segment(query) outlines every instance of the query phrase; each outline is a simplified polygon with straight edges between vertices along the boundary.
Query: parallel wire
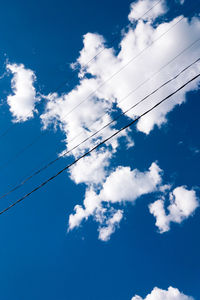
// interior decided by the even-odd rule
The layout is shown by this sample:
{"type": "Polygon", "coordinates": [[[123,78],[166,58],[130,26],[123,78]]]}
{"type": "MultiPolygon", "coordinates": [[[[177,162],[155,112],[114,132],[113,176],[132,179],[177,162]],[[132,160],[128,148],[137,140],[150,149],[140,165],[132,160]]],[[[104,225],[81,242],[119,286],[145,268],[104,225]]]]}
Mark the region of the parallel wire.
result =
{"type": "Polygon", "coordinates": [[[138,54],[133,57],[125,64],[119,69],[115,72],[98,86],[99,87],[92,92],[84,99],[75,106],[68,112],[64,116],[61,121],[66,121],[66,118],[73,112],[90,98],[95,95],[96,92],[112,79],[122,71],[131,63],[141,55],[148,49],[151,47],[159,40],[164,36],[172,29],[181,22],[184,18],[184,16],[181,16],[178,21],[173,24],[170,28],[163,33],[157,38],[153,41],[146,47],[141,50],[138,54]]]}
{"type": "MultiPolygon", "coordinates": [[[[108,48],[103,48],[82,67],[85,68],[94,60],[105,50],[108,48]]],[[[75,77],[76,73],[73,73],[73,74],[68,82],[68,80],[66,80],[55,89],[55,92],[57,92],[64,86],[69,82],[70,83],[74,77],[75,77]]],[[[0,138],[1,138],[7,134],[17,123],[15,122],[5,130],[0,136],[0,138]]],[[[140,17],[139,18],[138,20],[142,19],[145,15],[158,5],[162,0],[160,0],[157,2],[140,17]]],[[[117,36],[109,43],[112,44],[118,39],[118,36],[117,36]]],[[[32,110],[24,117],[28,118],[31,113],[32,115],[32,110]]],[[[76,71],[76,69],[72,69],[72,72],[74,72],[76,71]]],[[[39,103],[35,105],[38,106],[41,104],[39,103]]]]}
{"type": "Polygon", "coordinates": [[[103,145],[112,138],[119,134],[121,132],[128,128],[135,123],[140,119],[150,112],[177,93],[185,87],[190,83],[197,79],[200,75],[200,73],[199,73],[177,89],[173,92],[154,105],[154,106],[147,110],[139,116],[119,130],[114,133],[92,148],[84,154],[74,161],[66,166],[54,175],[49,178],[43,182],[38,186],[28,193],[22,197],[20,198],[9,206],[4,209],[0,212],[0,215],[4,213],[12,208],[17,204],[21,202],[29,196],[41,188],[54,179],[72,166],[82,159],[87,156],[91,153],[98,148],[103,145]]]}
{"type": "Polygon", "coordinates": [[[0,170],[4,168],[10,164],[11,163],[12,163],[22,154],[32,146],[42,137],[46,134],[46,132],[42,132],[39,136],[36,136],[34,140],[30,143],[28,144],[19,151],[13,156],[9,159],[0,165],[0,170]]]}
{"type": "MultiPolygon", "coordinates": [[[[166,31],[160,36],[156,39],[150,44],[142,50],[135,56],[124,65],[124,66],[114,73],[97,88],[97,89],[92,92],[84,99],[74,107],[73,106],[72,110],[67,113],[62,119],[62,121],[66,121],[66,118],[81,105],[85,102],[92,96],[102,87],[109,81],[118,74],[124,69],[133,61],[149,48],[156,42],[166,34],[174,27],[185,18],[183,16],[174,24],[166,31]]],[[[47,134],[47,132],[43,133],[42,133],[34,139],[31,143],[26,146],[15,155],[15,157],[18,157],[22,153],[33,145],[43,136],[47,134]]],[[[84,67],[85,67],[96,57],[106,49],[107,48],[103,48],[100,52],[89,61],[84,67]]],[[[161,2],[159,0],[155,5],[144,14],[143,14],[141,18],[151,10],[157,5],[161,2]]],[[[12,159],[0,166],[0,169],[5,166],[9,164],[9,163],[14,160],[12,159]]],[[[69,142],[73,141],[78,136],[76,136],[69,141],[69,142]]],[[[14,122],[13,126],[15,124],[14,122]]]]}
{"type": "MultiPolygon", "coordinates": [[[[91,62],[97,58],[103,51],[107,49],[108,48],[103,48],[83,66],[83,69],[89,65],[90,63],[91,62]]],[[[157,2],[149,9],[142,15],[139,17],[138,21],[140,20],[154,8],[162,1],[164,0],[160,0],[157,2]]],[[[59,86],[58,87],[55,91],[56,92],[62,87],[69,82],[67,80],[65,81],[59,86]]],[[[117,36],[112,40],[111,40],[110,44],[113,44],[118,38],[118,36],[117,36]]]]}
{"type": "MultiPolygon", "coordinates": [[[[85,102],[92,96],[96,94],[95,93],[107,83],[117,75],[123,70],[131,63],[140,56],[148,49],[151,47],[159,40],[164,36],[172,29],[182,21],[182,20],[186,17],[182,16],[178,19],[178,21],[173,24],[169,29],[162,33],[159,37],[154,40],[146,47],[141,50],[138,54],[133,57],[124,65],[118,70],[115,72],[103,82],[99,85],[97,89],[96,89],[92,92],[84,99],[70,110],[62,119],[61,121],[66,121],[66,118],[76,109],[85,102]]],[[[198,4],[193,7],[198,7],[198,4]]],[[[153,7],[150,9],[151,10],[153,7]]],[[[198,3],[198,0],[197,1],[198,3]]]]}
{"type": "MultiPolygon", "coordinates": [[[[47,164],[23,180],[23,181],[13,188],[6,193],[1,196],[0,199],[1,199],[7,196],[18,189],[31,179],[49,167],[55,163],[63,157],[70,153],[74,150],[76,149],[90,139],[112,124],[117,120],[124,115],[125,115],[131,110],[143,102],[163,87],[165,86],[176,79],[183,73],[188,69],[195,64],[200,61],[200,57],[193,62],[189,65],[183,69],[176,75],[161,85],[149,94],[123,112],[121,113],[108,123],[92,134],[79,143],[75,146],[68,150],[63,152],[62,154],[55,159],[51,161],[47,164]]],[[[164,68],[182,54],[182,53],[187,50],[185,49],[182,51],[166,64],[150,77],[144,83],[152,78],[164,68]]],[[[119,101],[119,103],[122,102],[127,99],[130,95],[136,91],[136,89],[134,89],[119,101]]],[[[195,44],[198,41],[194,41],[190,46],[195,44]]]]}
{"type": "MultiPolygon", "coordinates": [[[[171,63],[185,52],[195,45],[197,43],[200,41],[200,38],[196,40],[195,41],[185,48],[177,55],[172,59],[169,61],[157,71],[152,75],[149,77],[139,85],[133,90],[129,92],[126,96],[116,103],[119,105],[119,104],[124,102],[130,96],[134,93],[140,88],[155,77],[158,74],[166,67],[171,63]]],[[[82,131],[80,132],[70,140],[67,142],[69,143],[78,138],[83,132],[82,131]]],[[[97,118],[97,120],[90,125],[92,125],[99,121],[101,118],[102,120],[104,116],[107,115],[108,112],[105,112],[101,117],[97,118]]]]}
{"type": "MultiPolygon", "coordinates": [[[[148,48],[160,38],[165,34],[173,27],[179,23],[184,18],[183,16],[180,20],[171,27],[163,34],[157,39],[154,41],[147,47],[141,51],[142,52],[146,50],[148,48]]],[[[92,60],[102,52],[107,48],[105,48],[101,50],[100,53],[98,53],[95,57],[91,59],[88,63],[92,60]]],[[[42,171],[42,170],[46,168],[46,166],[33,174],[35,174],[35,175],[42,171]]],[[[144,15],[154,7],[160,2],[162,1],[158,1],[152,8],[147,11],[144,15]]],[[[9,194],[10,194],[11,191],[9,191],[9,192],[5,194],[1,197],[0,198],[0,199],[4,197],[9,194]]],[[[49,163],[51,164],[61,158],[59,156],[57,159],[52,162],[49,163]]],[[[93,135],[87,138],[87,140],[92,137],[92,136],[97,134],[98,133],[94,133],[93,135]]],[[[105,125],[102,129],[101,127],[100,132],[105,126],[109,126],[109,124],[105,125]]],[[[15,188],[11,190],[13,191],[15,190],[19,187],[15,187],[15,188]]],[[[23,182],[23,185],[27,180],[26,178],[23,182]]],[[[34,176],[30,176],[29,179],[33,177],[34,176]]],[[[72,151],[72,149],[68,151],[66,152],[72,151]]],[[[129,96],[128,94],[125,98],[129,96]]],[[[113,123],[116,119],[112,121],[113,123]]],[[[86,141],[84,139],[84,141],[82,143],[86,141]]],[[[140,55],[142,53],[139,53],[139,54],[140,55]]],[[[118,118],[121,116],[116,117],[118,118]]],[[[125,68],[125,66],[122,67],[125,68]]],[[[112,75],[115,76],[115,75],[116,74],[112,75]]],[[[153,77],[155,75],[154,73],[153,77]]],[[[133,91],[130,93],[131,94],[133,91]]],[[[134,107],[130,108],[131,109],[134,107]]],[[[68,153],[64,154],[65,155],[68,153]]],[[[21,183],[20,186],[22,185],[21,183]]],[[[77,147],[76,145],[75,147],[77,147]]],[[[127,114],[127,111],[126,112],[127,114]]]]}

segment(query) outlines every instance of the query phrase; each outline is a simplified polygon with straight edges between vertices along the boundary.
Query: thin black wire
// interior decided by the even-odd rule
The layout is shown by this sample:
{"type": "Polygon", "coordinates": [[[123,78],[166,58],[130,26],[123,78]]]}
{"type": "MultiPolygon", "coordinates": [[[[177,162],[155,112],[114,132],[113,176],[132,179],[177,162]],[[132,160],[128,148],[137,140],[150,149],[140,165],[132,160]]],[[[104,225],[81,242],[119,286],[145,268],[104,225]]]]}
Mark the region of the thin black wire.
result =
{"type": "MultiPolygon", "coordinates": [[[[96,92],[107,83],[124,69],[132,62],[141,55],[161,38],[165,35],[173,28],[182,21],[185,17],[183,16],[181,17],[180,17],[178,21],[175,23],[167,30],[156,39],[153,41],[146,47],[140,51],[137,55],[132,58],[123,66],[117,71],[115,72],[101,84],[100,85],[99,87],[92,92],[84,99],[71,109],[62,119],[62,121],[66,121],[66,118],[76,109],[86,101],[92,96],[95,95],[96,92]]],[[[195,7],[198,6],[198,5],[193,6],[195,7]]],[[[190,14],[192,11],[191,9],[191,11],[190,14]]]]}
{"type": "Polygon", "coordinates": [[[36,137],[32,142],[28,144],[19,151],[12,157],[5,162],[1,165],[0,166],[0,170],[4,168],[9,165],[9,164],[13,162],[22,154],[28,149],[34,145],[41,137],[45,135],[46,132],[42,132],[39,136],[36,136],[36,137]]]}
{"type": "MultiPolygon", "coordinates": [[[[177,55],[171,60],[166,64],[163,66],[150,77],[148,78],[143,82],[139,85],[127,95],[119,101],[118,100],[118,105],[123,102],[131,95],[134,93],[141,87],[146,83],[149,81],[158,74],[159,74],[161,70],[162,70],[172,62],[180,56],[186,51],[190,49],[192,47],[197,43],[200,41],[200,38],[196,40],[195,41],[185,48],[177,55]]],[[[67,142],[69,143],[74,140],[82,134],[82,131],[80,132],[70,140],[67,142]]],[[[92,125],[97,122],[104,117],[107,113],[106,111],[101,117],[97,118],[97,120],[90,125],[92,125]]]]}
{"type": "Polygon", "coordinates": [[[68,112],[64,116],[62,119],[62,121],[66,121],[66,118],[74,111],[90,98],[95,95],[96,92],[112,79],[128,66],[131,63],[141,55],[148,49],[164,36],[172,29],[184,19],[184,16],[183,16],[167,30],[163,33],[156,39],[149,44],[148,46],[141,50],[138,54],[133,57],[125,64],[119,69],[115,72],[101,84],[99,85],[97,89],[96,89],[92,92],[84,99],[75,106],[68,112]]]}
{"type": "MultiPolygon", "coordinates": [[[[72,110],[67,113],[62,119],[64,119],[65,122],[66,120],[66,118],[81,105],[85,102],[92,96],[102,87],[115,76],[118,74],[125,68],[133,61],[149,48],[157,41],[161,38],[166,34],[174,27],[185,18],[183,16],[174,24],[166,31],[160,36],[156,39],[150,44],[146,47],[130,60],[121,68],[117,71],[110,77],[101,84],[97,89],[92,92],[84,99],[78,104],[74,107],[73,106],[72,110]]],[[[32,142],[28,145],[23,148],[17,155],[17,157],[22,153],[24,152],[24,148],[27,149],[29,148],[39,140],[41,135],[45,135],[49,132],[45,131],[47,132],[41,134],[32,142]]],[[[76,136],[70,141],[70,142],[77,138],[76,137],[76,136]]],[[[103,48],[104,51],[107,48],[103,48]]],[[[97,53],[96,57],[98,55],[97,53]]],[[[86,63],[85,67],[87,65],[86,63]]],[[[1,169],[1,165],[0,167],[1,169]]],[[[7,166],[7,163],[6,164],[7,166]]]]}
{"type": "MultiPolygon", "coordinates": [[[[133,90],[127,95],[119,101],[118,100],[118,104],[122,103],[125,100],[132,94],[135,92],[146,83],[149,81],[159,73],[163,69],[180,56],[185,52],[195,45],[197,43],[200,41],[200,38],[193,42],[185,48],[177,55],[171,60],[166,64],[163,66],[150,77],[148,78],[138,86],[137,86],[135,90],[133,90]]],[[[0,170],[11,163],[12,162],[33,145],[43,136],[47,133],[45,132],[43,132],[35,138],[31,143],[27,145],[23,148],[17,153],[16,153],[14,157],[8,160],[3,164],[0,166],[0,170]]],[[[68,143],[72,142],[73,141],[82,134],[82,129],[78,134],[68,141],[68,143]]],[[[99,117],[96,121],[92,123],[92,125],[97,122],[104,117],[107,113],[107,111],[103,116],[99,117]]],[[[62,154],[61,157],[63,157],[62,154]]],[[[1,196],[0,198],[1,200],[1,196]]]]}
{"type": "MultiPolygon", "coordinates": [[[[6,196],[17,189],[18,188],[31,178],[39,173],[43,170],[46,169],[46,166],[42,168],[38,171],[34,173],[34,175],[29,176],[29,177],[22,181],[22,183],[17,186],[2,196],[0,199],[6,196]]],[[[150,44],[147,48],[149,47],[159,39],[170,30],[171,30],[171,28],[178,24],[181,20],[182,22],[183,16],[182,18],[165,32],[157,39],[150,44]]],[[[49,164],[47,165],[50,165],[62,157],[61,155],[60,157],[59,157],[49,164]]],[[[31,146],[34,143],[31,143],[31,144],[27,146],[27,148],[31,146]]],[[[146,48],[142,50],[142,52],[146,50],[146,48]]],[[[18,157],[20,153],[18,153],[17,155],[18,157]]],[[[195,40],[194,44],[196,42],[195,40]]],[[[72,141],[74,139],[73,137],[72,141]]],[[[25,149],[21,150],[24,151],[24,150],[25,149]]],[[[69,151],[71,151],[70,149],[69,151]]],[[[65,153],[64,155],[66,155],[65,153]]],[[[140,53],[139,54],[140,56],[140,53]]]]}
{"type": "MultiPolygon", "coordinates": [[[[69,82],[71,82],[75,76],[76,74],[77,73],[73,73],[69,80],[70,81],[66,80],[55,89],[55,92],[58,92],[60,89],[61,88],[69,82]]],[[[105,50],[108,48],[103,48],[82,67],[85,68],[94,60],[105,50]]],[[[7,134],[16,124],[18,124],[17,122],[13,122],[11,126],[6,129],[0,136],[0,138],[1,138],[7,134]]],[[[145,15],[149,12],[161,2],[163,0],[160,0],[157,2],[141,16],[138,20],[142,19],[145,15]]],[[[109,43],[112,44],[118,39],[118,36],[117,36],[109,43]]],[[[31,110],[25,117],[29,117],[29,116],[32,112],[31,110]]],[[[77,69],[72,69],[72,72],[75,72],[76,70],[77,69]]],[[[36,104],[38,106],[42,103],[38,103],[38,105],[36,104]]]]}
{"type": "MultiPolygon", "coordinates": [[[[90,62],[91,62],[103,52],[106,48],[103,48],[83,66],[83,69],[88,66],[90,62]]],[[[162,1],[164,0],[160,0],[157,2],[149,9],[140,17],[139,18],[137,21],[141,20],[144,16],[154,8],[162,1]]],[[[55,91],[56,92],[62,87],[69,82],[68,81],[67,79],[66,81],[65,81],[59,86],[58,87],[55,91]]],[[[118,38],[118,36],[117,36],[112,40],[111,40],[110,44],[113,44],[118,38]]],[[[71,80],[73,78],[72,76],[71,80]]]]}
{"type": "Polygon", "coordinates": [[[181,90],[190,83],[195,80],[200,76],[200,73],[199,73],[191,79],[177,89],[169,95],[157,103],[152,107],[139,116],[129,123],[108,137],[98,144],[74,161],[66,166],[54,175],[49,178],[43,182],[38,186],[28,193],[22,197],[20,198],[9,206],[4,209],[0,212],[0,215],[4,213],[13,207],[38,190],[54,179],[68,169],[80,160],[87,156],[99,147],[103,145],[109,140],[135,123],[144,116],[153,110],[165,101],[174,95],[181,90]]]}
{"type": "MultiPolygon", "coordinates": [[[[28,181],[46,169],[71,152],[90,139],[95,136],[100,132],[112,124],[121,117],[125,115],[131,110],[143,102],[163,87],[165,86],[176,79],[183,73],[188,69],[195,64],[200,61],[200,57],[193,62],[189,65],[183,69],[176,75],[161,85],[149,94],[133,105],[125,111],[121,113],[108,123],[92,134],[75,146],[68,150],[63,152],[62,154],[38,170],[23,180],[23,181],[13,188],[6,193],[1,196],[0,199],[1,199],[7,196],[18,189],[22,186],[28,181]]],[[[164,66],[160,69],[162,69],[165,67],[183,53],[183,51],[180,53],[174,58],[164,66]]],[[[133,90],[133,91],[129,93],[123,98],[122,99],[123,101],[131,95],[135,90],[133,90]]],[[[158,73],[157,71],[154,75],[158,73]]]]}

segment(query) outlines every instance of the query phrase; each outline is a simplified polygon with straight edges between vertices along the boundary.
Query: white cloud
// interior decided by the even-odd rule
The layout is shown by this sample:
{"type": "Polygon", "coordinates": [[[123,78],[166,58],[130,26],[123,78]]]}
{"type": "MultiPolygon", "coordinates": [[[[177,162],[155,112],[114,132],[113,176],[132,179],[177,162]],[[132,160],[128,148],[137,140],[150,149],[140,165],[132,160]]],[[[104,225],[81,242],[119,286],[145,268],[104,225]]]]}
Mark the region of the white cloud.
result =
{"type": "Polygon", "coordinates": [[[168,290],[163,290],[156,287],[155,287],[150,294],[149,294],[144,298],[141,297],[136,295],[136,296],[133,297],[132,300],[193,300],[195,299],[191,297],[184,294],[177,289],[178,288],[169,287],[168,290]]]}
{"type": "Polygon", "coordinates": [[[84,219],[88,219],[89,216],[93,216],[96,221],[99,225],[99,239],[105,241],[109,240],[111,235],[119,224],[123,216],[123,211],[114,209],[111,204],[131,202],[134,203],[136,199],[146,194],[156,192],[159,188],[162,181],[161,176],[161,170],[157,164],[153,163],[147,172],[141,172],[136,169],[132,171],[129,167],[119,167],[108,176],[100,189],[98,195],[91,186],[86,192],[85,198],[83,206],[77,205],[74,210],[74,214],[71,214],[69,218],[69,230],[79,226],[84,219]]]}
{"type": "Polygon", "coordinates": [[[167,208],[168,212],[168,214],[166,214],[164,206],[164,200],[158,200],[151,204],[149,206],[150,213],[154,215],[156,219],[156,225],[161,233],[165,232],[170,230],[170,224],[171,222],[180,223],[184,220],[191,216],[199,205],[199,201],[194,190],[189,190],[183,186],[182,186],[175,188],[170,194],[170,204],[167,208]]]}
{"type": "Polygon", "coordinates": [[[136,21],[141,19],[145,21],[153,21],[158,17],[166,13],[167,11],[167,7],[164,0],[160,2],[157,0],[140,0],[136,2],[134,2],[132,3],[130,9],[131,7],[131,10],[128,16],[129,21],[132,22],[136,21]]]}
{"type": "Polygon", "coordinates": [[[106,167],[108,167],[110,162],[109,161],[111,157],[111,155],[110,151],[105,151],[103,152],[95,152],[90,155],[90,156],[86,157],[81,160],[76,164],[72,166],[71,171],[70,169],[71,178],[75,183],[98,184],[103,182],[105,178],[106,174],[106,167]]]}
{"type": "Polygon", "coordinates": [[[161,183],[161,170],[157,164],[153,163],[150,167],[148,171],[144,172],[140,172],[140,171],[136,169],[131,171],[130,167],[119,167],[112,173],[108,177],[102,187],[99,197],[104,201],[113,203],[125,201],[129,201],[133,202],[134,201],[141,196],[152,192],[157,189],[157,185],[161,183]]]}
{"type": "Polygon", "coordinates": [[[36,79],[35,75],[33,71],[29,69],[26,69],[23,64],[18,65],[16,64],[7,64],[7,70],[9,70],[13,75],[13,77],[11,83],[12,89],[14,94],[7,97],[7,102],[10,107],[10,110],[14,118],[15,123],[16,122],[21,122],[25,121],[30,118],[33,117],[33,112],[36,111],[35,107],[35,103],[40,100],[39,99],[36,95],[36,91],[33,85],[36,79]]]}
{"type": "Polygon", "coordinates": [[[69,218],[69,230],[71,230],[79,226],[84,219],[88,219],[88,217],[92,215],[98,210],[99,212],[102,211],[101,203],[99,198],[96,194],[94,190],[91,188],[86,191],[84,202],[84,207],[80,206],[81,205],[76,205],[74,209],[75,213],[70,215],[69,218]]]}

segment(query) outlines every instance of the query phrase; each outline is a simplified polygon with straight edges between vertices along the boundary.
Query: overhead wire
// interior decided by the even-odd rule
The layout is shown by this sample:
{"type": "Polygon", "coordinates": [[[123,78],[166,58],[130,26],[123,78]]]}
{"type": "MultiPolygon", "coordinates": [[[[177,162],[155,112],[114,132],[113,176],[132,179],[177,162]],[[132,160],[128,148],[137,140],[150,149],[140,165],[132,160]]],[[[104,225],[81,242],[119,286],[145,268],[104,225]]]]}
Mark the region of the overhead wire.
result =
{"type": "MultiPolygon", "coordinates": [[[[172,29],[176,26],[181,22],[182,22],[185,17],[184,16],[180,16],[177,22],[173,23],[171,27],[170,27],[154,40],[151,42],[127,62],[119,69],[115,72],[98,86],[98,87],[79,103],[73,107],[70,111],[67,112],[62,119],[62,121],[66,121],[66,118],[74,111],[91,97],[95,95],[96,92],[112,79],[128,66],[131,63],[140,56],[147,50],[151,47],[164,36],[172,29]]],[[[198,5],[193,6],[196,7],[198,7],[198,5]]],[[[189,11],[192,12],[192,11],[193,10],[189,11]]]]}
{"type": "MultiPolygon", "coordinates": [[[[118,101],[118,105],[123,102],[131,95],[135,92],[141,87],[149,81],[158,74],[167,66],[176,59],[180,56],[185,52],[191,48],[200,41],[200,38],[190,44],[185,48],[177,55],[172,59],[169,61],[157,71],[152,75],[149,77],[134,89],[135,90],[130,91],[130,94],[125,96],[125,99],[120,99],[122,100],[118,101]]],[[[0,166],[0,170],[11,163],[12,162],[33,145],[43,136],[44,136],[46,132],[42,132],[40,135],[35,138],[32,142],[28,144],[19,151],[10,159],[9,159],[1,165],[0,166]]],[[[68,143],[70,143],[78,138],[82,133],[82,131],[80,132],[68,141],[68,143]]],[[[97,122],[104,117],[107,113],[106,111],[105,113],[92,123],[92,125],[97,122]]]]}
{"type": "MultiPolygon", "coordinates": [[[[79,103],[75,106],[68,112],[64,116],[61,121],[66,121],[66,118],[73,112],[81,105],[89,99],[101,88],[109,81],[113,78],[129,65],[132,62],[137,58],[149,48],[156,42],[166,34],[179,23],[184,19],[184,16],[183,16],[176,22],[167,30],[156,39],[150,43],[147,47],[143,48],[137,55],[133,57],[123,66],[115,72],[101,84],[99,85],[97,89],[92,92],[85,98],[79,103]]],[[[43,136],[48,132],[46,131],[45,133],[43,132],[38,136],[34,139],[35,140],[26,146],[15,155],[15,157],[17,157],[22,153],[33,145],[43,136]]],[[[141,18],[148,12],[152,9],[158,4],[161,2],[159,1],[146,12],[141,18]]],[[[8,164],[4,162],[3,166],[8,164]]],[[[84,66],[86,67],[89,62],[84,66]]],[[[74,139],[73,137],[71,141],[75,140],[74,139]]],[[[105,48],[101,49],[103,50],[107,49],[105,48]]],[[[95,57],[96,57],[99,55],[97,54],[95,57]]],[[[92,60],[91,58],[90,62],[92,60]]],[[[2,167],[1,165],[0,168],[2,167]]]]}
{"type": "Polygon", "coordinates": [[[135,123],[140,119],[149,113],[157,107],[177,93],[200,76],[200,73],[199,73],[193,77],[174,91],[167,96],[165,97],[143,113],[127,124],[96,145],[71,163],[67,165],[54,175],[49,178],[41,183],[41,184],[37,186],[32,190],[7,207],[1,211],[0,210],[0,215],[1,215],[15,206],[24,200],[32,194],[38,190],[57,177],[75,164],[82,159],[87,156],[95,150],[106,143],[108,141],[117,135],[121,132],[125,130],[135,123]]]}
{"type": "MultiPolygon", "coordinates": [[[[64,117],[64,119],[67,117],[76,109],[86,101],[92,96],[102,87],[115,76],[125,68],[134,60],[138,57],[145,51],[149,48],[156,42],[165,35],[169,31],[184,19],[184,16],[183,16],[165,32],[158,37],[158,38],[153,41],[146,47],[142,50],[134,57],[129,61],[121,68],[104,81],[98,88],[91,93],[82,101],[70,110],[64,117]]],[[[160,0],[154,5],[137,20],[139,20],[157,5],[163,0],[160,0]]],[[[103,48],[99,53],[99,54],[97,53],[89,62],[96,58],[97,56],[105,50],[108,48],[103,48]]],[[[88,63],[83,67],[84,69],[88,64],[88,63]]],[[[5,131],[7,132],[11,129],[9,129],[5,131]]],[[[11,127],[15,124],[14,122],[11,127]]],[[[3,135],[0,135],[0,139],[1,137],[3,135]]],[[[3,134],[4,136],[4,133],[3,134]]]]}
{"type": "MultiPolygon", "coordinates": [[[[46,166],[44,167],[38,171],[33,174],[35,175],[39,173],[37,172],[40,172],[44,169],[46,169],[46,166]]],[[[9,194],[11,193],[9,191],[8,194],[7,192],[5,196],[5,194],[1,197],[0,198],[0,199],[4,197],[9,194]]],[[[61,158],[59,157],[52,162],[49,163],[51,164],[61,158]]],[[[91,138],[91,136],[87,138],[87,141],[90,137],[91,138]]],[[[183,19],[179,20],[179,23],[181,20],[183,19]]],[[[69,150],[69,151],[73,151],[71,150],[73,149],[69,150]]],[[[30,176],[31,178],[34,176],[30,176]]],[[[16,190],[16,186],[15,189],[13,190],[16,190]]],[[[165,31],[164,35],[166,33],[165,31]]],[[[155,42],[154,40],[153,44],[155,42]]],[[[133,92],[132,90],[131,94],[133,92]]],[[[176,25],[178,22],[175,24],[176,25]]],[[[26,179],[25,182],[27,181],[26,179]]],[[[85,142],[84,140],[83,142],[85,142]]],[[[23,182],[24,184],[24,181],[23,182]]],[[[21,184],[20,185],[21,187],[21,184]]]]}
{"type": "MultiPolygon", "coordinates": [[[[102,48],[98,53],[97,51],[97,54],[88,61],[83,67],[83,69],[89,65],[90,63],[91,62],[97,58],[102,52],[106,50],[106,48],[102,48]]],[[[143,14],[139,17],[137,21],[142,20],[140,19],[144,19],[142,18],[147,14],[161,2],[164,0],[160,0],[158,1],[150,8],[143,14]]],[[[67,79],[66,81],[65,81],[54,91],[56,92],[64,85],[68,83],[67,79]]],[[[113,44],[118,38],[118,36],[115,37],[115,38],[111,40],[110,44],[113,44]]]]}
{"type": "Polygon", "coordinates": [[[66,118],[79,107],[89,99],[96,94],[96,92],[112,79],[122,71],[136,59],[141,55],[148,49],[151,47],[159,40],[164,36],[172,29],[181,22],[184,18],[184,16],[181,16],[178,21],[173,24],[170,28],[162,33],[159,37],[154,40],[147,46],[140,51],[139,52],[138,54],[133,57],[126,63],[109,77],[99,85],[97,89],[96,89],[92,92],[85,98],[75,106],[68,112],[64,116],[62,119],[62,122],[67,120],[66,119],[66,118]]]}
{"type": "MultiPolygon", "coordinates": [[[[66,80],[56,88],[54,92],[58,92],[63,86],[72,81],[72,80],[76,74],[76,72],[75,74],[76,69],[72,69],[73,74],[70,78],[70,80],[66,80]]],[[[90,59],[89,58],[88,62],[82,67],[85,68],[94,60],[104,51],[108,48],[102,48],[97,54],[90,59]]],[[[161,2],[163,0],[159,0],[150,8],[143,14],[137,19],[139,20],[141,19],[147,14],[161,2]]],[[[0,138],[1,138],[7,134],[16,124],[19,124],[16,122],[14,122],[1,134],[0,133],[0,138]]],[[[113,44],[118,38],[118,36],[117,36],[109,43],[113,44]]],[[[32,110],[24,117],[27,118],[28,118],[31,113],[32,115],[32,110]]],[[[36,105],[39,105],[41,103],[36,103],[36,105]]]]}
{"type": "MultiPolygon", "coordinates": [[[[59,156],[55,159],[51,161],[35,172],[23,180],[17,185],[1,196],[0,195],[0,199],[4,198],[12,193],[18,189],[31,179],[52,165],[62,158],[64,157],[79,147],[87,141],[112,124],[121,117],[134,108],[143,102],[163,87],[165,86],[176,79],[183,73],[188,69],[195,64],[200,61],[200,58],[198,58],[170,79],[165,82],[146,96],[126,110],[121,113],[112,120],[95,132],[90,135],[82,141],[70,149],[65,151],[59,156]]],[[[164,68],[178,57],[190,47],[188,46],[161,68],[145,81],[144,83],[149,80],[151,79],[157,74],[164,68]]],[[[136,91],[136,89],[134,89],[119,101],[119,103],[127,99],[132,93],[136,91]]],[[[190,46],[195,44],[195,40],[190,46]]]]}
{"type": "MultiPolygon", "coordinates": [[[[118,105],[124,102],[128,97],[134,93],[145,84],[151,80],[158,74],[166,67],[172,62],[180,56],[185,52],[188,50],[200,41],[200,38],[199,38],[193,42],[185,48],[177,55],[172,59],[169,61],[157,71],[152,75],[149,77],[135,88],[135,89],[130,91],[127,95],[117,102],[118,105]]],[[[79,137],[82,133],[82,131],[80,132],[70,140],[69,139],[69,143],[79,137]]],[[[98,118],[97,119],[92,125],[104,117],[107,113],[106,111],[103,115],[98,118]]]]}

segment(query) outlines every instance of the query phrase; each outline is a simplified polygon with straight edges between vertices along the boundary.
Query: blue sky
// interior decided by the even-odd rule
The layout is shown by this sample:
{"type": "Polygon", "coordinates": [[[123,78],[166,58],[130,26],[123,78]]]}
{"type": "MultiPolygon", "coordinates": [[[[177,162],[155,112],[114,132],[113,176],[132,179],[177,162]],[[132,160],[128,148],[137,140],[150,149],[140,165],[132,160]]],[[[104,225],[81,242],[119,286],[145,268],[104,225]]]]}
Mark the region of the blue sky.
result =
{"type": "MultiPolygon", "coordinates": [[[[20,204],[0,216],[1,239],[0,256],[0,278],[1,300],[45,299],[52,300],[124,300],[139,295],[135,300],[145,299],[158,300],[159,293],[164,293],[161,299],[182,300],[199,299],[200,262],[199,258],[200,244],[198,237],[200,223],[199,196],[200,145],[199,138],[199,81],[195,83],[173,98],[145,123],[140,123],[122,137],[111,142],[87,162],[83,160],[83,165],[61,175],[20,204]],[[189,213],[179,211],[168,215],[170,205],[177,204],[179,200],[186,204],[189,213]],[[165,210],[160,227],[154,224],[161,214],[155,205],[160,200],[165,210]],[[179,289],[177,296],[173,298],[169,286],[179,289]],[[96,202],[95,210],[91,210],[90,193],[96,202]],[[112,225],[112,217],[121,215],[121,219],[112,225]],[[112,231],[107,237],[103,236],[105,228],[112,231]],[[76,208],[77,204],[81,210],[81,221],[76,208]],[[149,204],[153,204],[155,214],[150,211],[149,204]],[[97,165],[101,154],[104,159],[97,165]],[[155,287],[161,289],[156,292],[152,292],[155,287]],[[153,170],[148,168],[153,164],[153,170]]],[[[149,15],[148,19],[138,20],[141,11],[153,6],[158,1],[137,1],[112,1],[40,1],[8,1],[1,4],[0,23],[2,29],[0,33],[1,80],[0,135],[9,128],[8,132],[0,138],[0,163],[1,195],[32,173],[70,147],[70,137],[77,134],[76,128],[89,129],[102,112],[112,118],[128,106],[120,106],[120,98],[166,64],[199,37],[200,28],[198,16],[190,22],[186,19],[200,13],[198,1],[162,1],[157,5],[156,16],[149,15]],[[65,115],[86,96],[147,45],[152,36],[157,37],[156,29],[163,23],[163,31],[168,30],[175,18],[184,14],[184,19],[150,49],[112,81],[93,96],[90,105],[85,104],[76,109],[73,116],[65,123],[65,115]],[[26,95],[24,101],[29,102],[28,111],[33,111],[32,117],[23,119],[25,102],[20,105],[21,95],[26,95]],[[18,87],[19,97],[16,92],[18,67],[21,63],[24,76],[18,87]],[[98,53],[99,49],[104,49],[101,55],[84,71],[85,62],[98,53]],[[69,64],[76,62],[79,57],[79,68],[74,73],[69,64]],[[137,30],[138,38],[132,46],[137,30]],[[95,119],[87,123],[89,115],[95,119]],[[57,87],[67,81],[57,92],[57,87]],[[28,75],[35,74],[35,81],[28,75]],[[38,112],[33,112],[35,104],[38,112]],[[143,2],[145,8],[138,6],[143,2]],[[35,91],[35,95],[31,96],[30,92],[35,91]],[[14,68],[9,70],[8,64],[14,68]],[[34,89],[29,88],[29,82],[34,89]]],[[[173,76],[198,57],[200,44],[197,43],[160,73],[150,82],[129,99],[130,104],[173,76]]],[[[100,136],[95,140],[69,157],[65,157],[30,181],[19,190],[0,200],[0,208],[3,209],[47,178],[51,176],[104,136],[100,136]]],[[[150,104],[166,95],[200,70],[200,64],[163,91],[148,100],[150,104]]],[[[107,131],[107,135],[124,124],[133,117],[129,115],[107,131]]],[[[145,103],[142,109],[147,109],[149,104],[145,103]]]]}

